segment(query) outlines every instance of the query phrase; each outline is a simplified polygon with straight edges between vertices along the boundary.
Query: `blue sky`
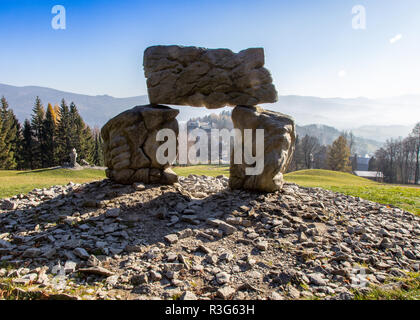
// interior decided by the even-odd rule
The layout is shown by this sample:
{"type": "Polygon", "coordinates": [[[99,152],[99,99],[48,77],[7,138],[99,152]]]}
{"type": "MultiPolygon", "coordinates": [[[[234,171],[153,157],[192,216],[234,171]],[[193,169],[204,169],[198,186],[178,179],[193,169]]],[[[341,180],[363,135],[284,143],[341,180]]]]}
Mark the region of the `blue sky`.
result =
{"type": "Polygon", "coordinates": [[[157,44],[174,44],[191,45],[215,48],[226,47],[236,51],[251,47],[265,47],[266,66],[271,72],[280,95],[293,94],[326,97],[385,97],[406,94],[420,94],[420,1],[416,0],[315,0],[273,1],[268,0],[156,1],[106,1],[86,0],[68,1],[64,0],[46,1],[0,0],[0,33],[1,37],[0,62],[0,83],[15,85],[36,85],[85,94],[106,94],[123,97],[146,94],[146,87],[142,67],[142,55],[146,47],[157,44]],[[66,9],[66,30],[54,30],[51,26],[52,15],[51,10],[54,5],[63,5],[66,9]],[[356,30],[352,28],[352,8],[356,5],[363,5],[366,10],[366,30],[356,30]]]}

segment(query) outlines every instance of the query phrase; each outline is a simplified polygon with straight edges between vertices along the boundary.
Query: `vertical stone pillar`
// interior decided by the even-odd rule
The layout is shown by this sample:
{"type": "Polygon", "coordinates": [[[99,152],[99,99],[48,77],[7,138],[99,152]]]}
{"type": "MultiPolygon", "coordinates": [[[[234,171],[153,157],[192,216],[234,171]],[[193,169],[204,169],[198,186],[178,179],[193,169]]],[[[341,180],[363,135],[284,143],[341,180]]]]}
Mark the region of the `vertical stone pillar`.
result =
{"type": "MultiPolygon", "coordinates": [[[[177,181],[177,176],[170,168],[170,163],[161,164],[156,157],[156,152],[159,146],[164,142],[156,141],[156,136],[160,129],[172,129],[177,139],[179,131],[177,119],[175,119],[179,111],[166,106],[158,105],[145,105],[143,106],[137,106],[118,115],[107,122],[101,130],[101,134],[104,141],[104,156],[105,164],[108,168],[106,171],[107,176],[114,181],[124,184],[130,184],[134,182],[171,184],[177,181]]],[[[176,155],[170,162],[177,160],[176,155]]]]}
{"type": "MultiPolygon", "coordinates": [[[[281,189],[283,184],[283,174],[286,170],[292,158],[295,146],[295,125],[293,119],[286,115],[276,112],[263,109],[259,107],[243,106],[236,106],[232,113],[232,120],[235,128],[240,129],[243,138],[245,129],[252,129],[253,135],[252,148],[255,153],[256,147],[256,142],[255,135],[256,129],[264,129],[264,142],[263,159],[259,159],[264,165],[262,173],[258,175],[246,175],[246,168],[254,167],[255,165],[246,163],[243,154],[241,164],[234,164],[234,149],[231,155],[231,160],[229,186],[233,189],[248,189],[268,192],[272,192],[281,189]]],[[[242,150],[243,148],[244,138],[242,140],[242,150]]]]}

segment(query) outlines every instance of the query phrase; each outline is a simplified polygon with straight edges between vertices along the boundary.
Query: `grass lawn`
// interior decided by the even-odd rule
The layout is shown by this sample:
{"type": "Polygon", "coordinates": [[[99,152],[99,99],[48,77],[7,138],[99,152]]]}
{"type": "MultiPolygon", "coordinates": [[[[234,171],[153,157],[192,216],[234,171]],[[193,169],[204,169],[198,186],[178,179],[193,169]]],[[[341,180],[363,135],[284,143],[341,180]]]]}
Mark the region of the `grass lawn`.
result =
{"type": "Polygon", "coordinates": [[[401,285],[392,289],[382,289],[379,287],[372,287],[370,291],[366,293],[355,292],[355,300],[420,300],[420,273],[408,273],[406,277],[400,278],[396,278],[385,281],[388,283],[398,283],[401,285]]]}
{"type": "Polygon", "coordinates": [[[90,169],[80,170],[58,169],[40,169],[38,170],[24,171],[0,170],[0,198],[10,197],[17,194],[26,193],[36,188],[46,188],[55,185],[61,185],[66,184],[71,181],[75,183],[81,183],[96,180],[100,180],[105,178],[105,172],[102,170],[90,169]]]}

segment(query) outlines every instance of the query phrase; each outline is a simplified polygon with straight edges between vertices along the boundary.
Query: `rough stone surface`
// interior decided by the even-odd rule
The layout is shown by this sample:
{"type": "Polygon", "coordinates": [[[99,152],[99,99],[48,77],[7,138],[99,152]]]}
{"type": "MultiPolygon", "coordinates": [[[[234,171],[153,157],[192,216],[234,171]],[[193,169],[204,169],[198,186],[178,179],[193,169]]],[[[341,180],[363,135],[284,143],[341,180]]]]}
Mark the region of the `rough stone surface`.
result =
{"type": "Polygon", "coordinates": [[[185,292],[184,292],[180,299],[183,300],[197,300],[197,296],[194,293],[187,291],[185,292]]]}
{"type": "Polygon", "coordinates": [[[246,167],[255,167],[255,164],[249,165],[242,158],[242,164],[234,164],[234,152],[231,153],[230,180],[229,181],[230,187],[234,189],[248,189],[272,192],[281,189],[283,184],[283,174],[286,170],[292,158],[295,146],[295,125],[293,119],[286,115],[276,112],[265,110],[259,107],[236,106],[232,113],[232,120],[235,128],[240,129],[244,138],[244,129],[252,129],[253,135],[253,150],[255,150],[255,145],[256,141],[255,136],[256,129],[264,129],[264,169],[262,173],[258,175],[246,175],[246,167]]]}
{"type": "Polygon", "coordinates": [[[285,182],[281,191],[265,194],[248,190],[232,190],[228,188],[228,178],[191,175],[180,179],[175,185],[161,186],[144,183],[145,187],[142,191],[131,185],[122,185],[109,180],[39,189],[9,198],[16,204],[13,209],[0,211],[0,285],[12,283],[23,285],[19,296],[23,298],[26,291],[31,298],[37,291],[50,298],[87,299],[193,299],[204,300],[215,299],[250,300],[273,299],[354,299],[353,290],[370,290],[376,286],[383,289],[402,288],[401,279],[419,270],[420,256],[420,217],[401,209],[318,188],[307,188],[285,182]],[[197,224],[181,220],[174,223],[172,218],[192,214],[196,215],[197,224]],[[166,242],[167,235],[176,235],[178,241],[166,242]],[[205,193],[205,197],[196,198],[196,193],[205,193]],[[96,206],[83,206],[88,201],[96,206]],[[107,215],[111,211],[120,213],[107,215]]]}
{"type": "Polygon", "coordinates": [[[143,64],[148,90],[149,99],[152,104],[160,104],[183,105],[212,108],[220,108],[225,106],[248,105],[256,105],[260,103],[272,103],[277,101],[277,94],[269,71],[264,67],[264,48],[252,48],[241,51],[236,54],[228,49],[209,49],[194,47],[174,46],[153,46],[145,49],[143,64]]]}
{"type": "Polygon", "coordinates": [[[3,199],[0,203],[0,208],[6,210],[14,210],[16,207],[16,203],[7,199],[3,199]]]}
{"type": "Polygon", "coordinates": [[[156,158],[156,151],[162,142],[156,141],[156,135],[159,130],[165,128],[172,129],[178,136],[178,121],[175,119],[179,111],[166,106],[156,105],[144,105],[142,106],[137,106],[118,115],[107,122],[101,130],[101,134],[104,141],[104,156],[105,164],[108,168],[106,172],[107,176],[117,182],[124,184],[131,184],[135,182],[171,184],[177,181],[177,175],[169,168],[169,164],[159,164],[156,158]]]}
{"type": "Polygon", "coordinates": [[[217,294],[217,296],[225,300],[229,299],[230,298],[234,295],[235,291],[236,290],[229,286],[225,286],[223,287],[218,289],[217,294]]]}

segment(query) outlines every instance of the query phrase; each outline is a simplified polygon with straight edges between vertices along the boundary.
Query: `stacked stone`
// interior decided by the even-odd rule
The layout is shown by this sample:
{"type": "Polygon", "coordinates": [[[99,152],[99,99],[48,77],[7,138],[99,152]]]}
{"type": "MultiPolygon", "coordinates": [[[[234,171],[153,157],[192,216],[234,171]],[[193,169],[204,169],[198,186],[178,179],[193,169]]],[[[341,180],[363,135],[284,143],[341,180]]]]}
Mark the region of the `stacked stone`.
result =
{"type": "Polygon", "coordinates": [[[146,105],[144,106],[137,106],[118,115],[106,123],[101,132],[104,143],[104,156],[105,164],[108,168],[106,171],[106,176],[118,182],[124,184],[130,184],[134,182],[171,184],[177,181],[177,175],[169,168],[170,163],[160,164],[156,158],[156,151],[162,142],[156,141],[156,134],[161,129],[172,129],[178,135],[179,130],[177,120],[175,119],[179,112],[178,110],[159,105],[146,105]]]}
{"type": "Polygon", "coordinates": [[[277,94],[269,71],[264,68],[264,52],[262,48],[250,48],[235,54],[230,49],[209,49],[193,47],[171,46],[153,46],[145,50],[143,64],[151,105],[136,107],[119,115],[107,123],[101,131],[105,144],[105,157],[108,177],[122,183],[142,182],[149,183],[174,183],[178,177],[168,168],[169,164],[161,165],[156,162],[156,151],[160,143],[155,139],[158,129],[171,128],[178,134],[178,125],[175,118],[179,111],[159,104],[182,105],[211,108],[218,108],[228,106],[235,106],[232,116],[234,127],[239,129],[243,133],[244,129],[252,129],[254,138],[256,129],[264,129],[264,168],[262,174],[251,176],[246,174],[246,169],[251,166],[242,161],[242,164],[236,164],[231,160],[230,180],[229,184],[232,189],[249,189],[270,192],[281,189],[283,184],[283,174],[289,164],[294,150],[295,134],[295,127],[293,119],[286,115],[256,107],[261,103],[277,102],[277,94]]]}

